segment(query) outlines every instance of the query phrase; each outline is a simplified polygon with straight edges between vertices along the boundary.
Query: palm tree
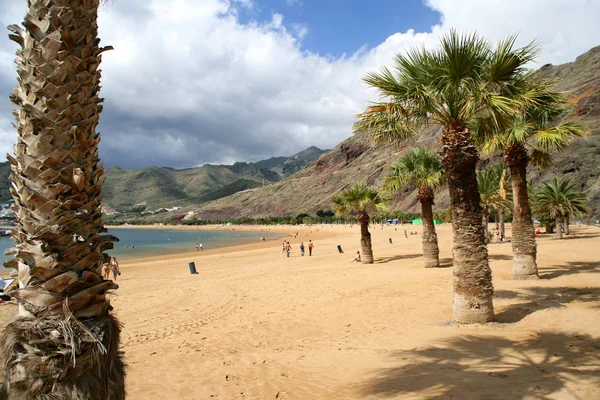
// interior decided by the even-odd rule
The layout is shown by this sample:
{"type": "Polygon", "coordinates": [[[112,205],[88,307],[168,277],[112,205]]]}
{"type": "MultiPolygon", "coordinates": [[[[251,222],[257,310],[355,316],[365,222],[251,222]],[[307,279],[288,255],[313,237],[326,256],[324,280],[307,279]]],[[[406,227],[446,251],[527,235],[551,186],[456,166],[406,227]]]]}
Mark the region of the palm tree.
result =
{"type": "Polygon", "coordinates": [[[434,191],[442,185],[444,181],[441,163],[437,154],[433,151],[426,148],[413,148],[401,156],[397,163],[390,168],[391,174],[386,177],[384,184],[387,191],[396,192],[408,186],[417,186],[417,198],[421,204],[423,227],[422,245],[425,267],[439,267],[439,250],[437,236],[433,219],[434,191]]]}
{"type": "Polygon", "coordinates": [[[580,215],[589,211],[587,203],[587,199],[584,193],[575,189],[575,184],[569,179],[563,179],[559,180],[555,178],[549,183],[543,182],[535,191],[533,197],[535,214],[541,217],[547,217],[556,218],[557,238],[562,240],[562,230],[566,217],[570,215],[580,215]]]}
{"type": "Polygon", "coordinates": [[[369,230],[370,214],[375,210],[383,208],[387,202],[385,198],[381,196],[377,188],[369,186],[361,182],[356,182],[333,199],[333,202],[337,212],[341,214],[352,213],[356,213],[361,229],[362,264],[373,264],[373,255],[371,237],[369,230]]]}
{"type": "Polygon", "coordinates": [[[20,108],[15,113],[18,136],[14,157],[10,156],[12,191],[18,223],[12,232],[14,258],[4,265],[19,270],[19,288],[12,293],[19,300],[19,316],[6,327],[1,341],[5,375],[0,397],[6,399],[124,399],[124,367],[119,350],[120,324],[109,312],[112,308],[106,298],[107,291],[118,288],[114,282],[104,280],[99,272],[104,258],[104,250],[112,248],[113,236],[102,235],[101,194],[103,168],[98,157],[99,134],[95,131],[102,107],[99,92],[101,53],[111,47],[100,48],[96,23],[99,0],[43,1],[29,0],[23,29],[16,25],[10,26],[10,38],[21,46],[16,55],[18,83],[10,99],[20,108]]]}
{"type": "Polygon", "coordinates": [[[482,213],[475,171],[479,156],[472,139],[471,125],[483,115],[497,127],[502,126],[527,105],[527,98],[523,96],[521,81],[525,74],[525,65],[532,60],[535,53],[534,45],[529,45],[521,49],[514,49],[515,36],[503,41],[495,48],[477,35],[460,35],[453,31],[442,39],[440,50],[412,49],[406,55],[398,54],[394,60],[394,72],[384,67],[379,71],[367,74],[363,81],[379,91],[383,101],[370,107],[359,116],[360,120],[355,126],[355,131],[372,132],[376,140],[388,140],[403,142],[414,138],[418,128],[430,124],[442,125],[441,157],[450,192],[454,238],[454,319],[463,323],[487,322],[493,320],[493,290],[482,221],[482,213]]]}
{"type": "Polygon", "coordinates": [[[504,159],[510,170],[513,195],[513,214],[511,243],[513,248],[513,279],[538,279],[538,272],[536,258],[536,247],[535,236],[527,187],[527,168],[529,163],[543,167],[549,166],[552,160],[551,153],[564,150],[572,138],[582,136],[585,132],[582,126],[572,123],[563,123],[552,126],[558,116],[566,112],[567,101],[563,95],[549,91],[551,82],[533,82],[534,77],[529,75],[527,85],[531,102],[531,106],[525,109],[523,114],[517,117],[507,129],[494,132],[485,138],[484,152],[490,153],[501,150],[504,154],[504,159]]]}
{"type": "Polygon", "coordinates": [[[501,211],[503,213],[507,206],[505,197],[507,196],[503,193],[502,182],[504,175],[504,168],[501,164],[497,164],[486,169],[476,173],[478,188],[480,195],[480,202],[482,206],[483,222],[485,237],[488,238],[488,227],[490,214],[495,210],[501,211]]]}

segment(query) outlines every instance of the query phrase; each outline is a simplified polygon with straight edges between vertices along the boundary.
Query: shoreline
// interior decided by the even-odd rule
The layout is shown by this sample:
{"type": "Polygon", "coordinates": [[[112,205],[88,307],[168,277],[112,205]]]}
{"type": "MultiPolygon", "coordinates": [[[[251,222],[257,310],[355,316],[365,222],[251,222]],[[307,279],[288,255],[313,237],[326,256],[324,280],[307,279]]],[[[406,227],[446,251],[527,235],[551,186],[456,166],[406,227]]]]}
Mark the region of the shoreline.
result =
{"type": "MultiPolygon", "coordinates": [[[[134,257],[129,257],[118,262],[121,267],[129,267],[144,263],[154,263],[162,261],[170,261],[187,259],[204,256],[217,255],[269,248],[280,246],[282,238],[294,238],[294,232],[299,232],[298,238],[293,239],[296,241],[321,240],[329,238],[336,235],[333,233],[324,231],[322,227],[327,227],[330,225],[313,225],[312,227],[304,226],[286,225],[270,226],[262,225],[262,227],[277,228],[267,230],[273,232],[282,234],[280,238],[243,244],[239,244],[209,249],[204,248],[202,251],[192,251],[178,252],[161,255],[134,257]],[[304,232],[308,228],[310,233],[304,232]]],[[[265,229],[250,229],[256,225],[235,225],[236,229],[226,229],[232,231],[257,232],[265,232],[265,229]]],[[[184,230],[221,230],[218,228],[232,228],[232,226],[224,227],[212,225],[206,225],[214,228],[212,229],[205,229],[196,227],[180,226],[184,230]]],[[[168,229],[171,227],[155,226],[137,225],[135,229],[168,229]]],[[[120,228],[120,226],[107,226],[108,229],[115,228],[120,228]]],[[[124,228],[129,229],[130,225],[124,228]]]]}

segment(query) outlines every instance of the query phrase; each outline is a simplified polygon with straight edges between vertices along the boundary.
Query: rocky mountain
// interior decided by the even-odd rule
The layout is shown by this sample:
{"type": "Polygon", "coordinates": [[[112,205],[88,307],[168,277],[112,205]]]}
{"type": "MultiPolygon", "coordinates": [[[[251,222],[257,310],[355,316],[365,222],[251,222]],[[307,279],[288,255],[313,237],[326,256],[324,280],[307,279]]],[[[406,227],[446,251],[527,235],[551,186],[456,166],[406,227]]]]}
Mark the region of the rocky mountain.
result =
{"type": "MultiPolygon", "coordinates": [[[[207,164],[200,167],[180,170],[162,167],[152,167],[136,170],[126,170],[119,167],[111,167],[105,172],[106,179],[102,192],[104,203],[109,206],[121,209],[125,209],[138,204],[146,204],[150,209],[171,205],[197,204],[217,199],[244,190],[279,181],[302,168],[328,150],[322,150],[315,147],[311,147],[290,157],[279,157],[253,163],[239,162],[232,165],[215,165],[207,164]]],[[[10,199],[8,175],[10,171],[9,164],[0,162],[0,202],[10,199]]]]}
{"type": "MultiPolygon", "coordinates": [[[[304,212],[312,214],[321,209],[331,209],[331,199],[351,183],[360,180],[378,186],[387,172],[387,168],[403,149],[390,146],[375,146],[363,134],[350,137],[335,148],[285,180],[263,187],[246,190],[218,200],[185,209],[199,212],[200,217],[206,219],[222,219],[246,217],[296,215],[304,212]]],[[[567,92],[575,110],[571,119],[584,125],[589,132],[586,137],[575,140],[563,153],[554,155],[554,166],[545,170],[530,168],[530,183],[534,185],[553,176],[571,178],[587,193],[596,219],[600,212],[600,45],[579,57],[574,62],[557,66],[545,65],[538,72],[541,77],[555,79],[555,89],[567,92]]],[[[396,198],[393,207],[409,212],[418,210],[415,190],[407,190],[396,198]]],[[[419,143],[437,148],[440,129],[430,128],[421,133],[419,143]]],[[[438,210],[448,207],[449,201],[447,190],[440,190],[436,196],[436,206],[438,210]]],[[[490,162],[484,159],[482,163],[490,162]]]]}

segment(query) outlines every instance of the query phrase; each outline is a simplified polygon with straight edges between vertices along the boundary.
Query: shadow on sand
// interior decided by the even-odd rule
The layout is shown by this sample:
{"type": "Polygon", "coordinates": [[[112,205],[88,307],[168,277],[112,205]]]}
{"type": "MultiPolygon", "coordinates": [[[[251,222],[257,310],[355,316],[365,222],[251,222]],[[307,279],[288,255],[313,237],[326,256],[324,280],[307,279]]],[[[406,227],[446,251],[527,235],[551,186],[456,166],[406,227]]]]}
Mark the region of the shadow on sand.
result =
{"type": "Polygon", "coordinates": [[[410,254],[400,255],[389,257],[381,257],[374,260],[375,265],[376,264],[383,263],[388,263],[394,261],[406,259],[410,259],[422,257],[424,255],[421,253],[417,254],[410,254]]]}
{"type": "Polygon", "coordinates": [[[600,345],[596,339],[586,335],[570,335],[559,333],[541,332],[523,340],[514,340],[489,336],[468,336],[449,339],[430,347],[398,352],[391,356],[395,366],[377,371],[375,377],[359,387],[363,396],[430,399],[523,399],[528,398],[545,399],[564,389],[575,399],[592,398],[594,390],[598,391],[600,372],[597,355],[600,350],[600,345]],[[568,386],[575,382],[583,392],[577,393],[568,386]]]}
{"type": "Polygon", "coordinates": [[[500,299],[510,299],[523,301],[504,308],[500,312],[496,314],[494,320],[503,323],[514,323],[537,311],[553,308],[560,308],[574,301],[583,302],[596,302],[600,301],[600,288],[594,287],[583,288],[561,287],[531,287],[522,289],[518,292],[507,290],[499,290],[494,293],[494,297],[500,299]]]}
{"type": "Polygon", "coordinates": [[[566,265],[557,265],[549,267],[540,267],[539,270],[540,278],[545,279],[551,279],[556,278],[560,276],[576,274],[584,272],[600,273],[600,261],[593,262],[567,262],[566,265]]]}

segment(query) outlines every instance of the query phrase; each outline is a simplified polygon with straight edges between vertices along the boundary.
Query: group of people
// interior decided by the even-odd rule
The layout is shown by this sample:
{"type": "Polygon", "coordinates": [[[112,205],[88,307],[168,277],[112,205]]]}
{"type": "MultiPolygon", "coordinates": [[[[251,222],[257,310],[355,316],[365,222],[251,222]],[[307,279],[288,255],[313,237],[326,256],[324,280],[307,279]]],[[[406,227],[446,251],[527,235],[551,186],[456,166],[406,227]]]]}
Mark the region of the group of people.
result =
{"type": "Polygon", "coordinates": [[[203,249],[203,244],[201,243],[197,243],[195,246],[195,251],[199,251],[198,250],[202,251],[203,249]]]}
{"type": "MultiPolygon", "coordinates": [[[[286,254],[287,257],[290,257],[291,250],[292,248],[290,242],[284,240],[282,244],[282,253],[286,254]]],[[[307,247],[308,247],[309,256],[312,256],[312,252],[314,248],[314,245],[310,239],[307,247]]],[[[301,256],[304,256],[306,247],[305,248],[304,242],[301,242],[299,247],[301,256]]]]}
{"type": "Polygon", "coordinates": [[[118,261],[117,261],[116,257],[109,257],[109,258],[108,262],[104,263],[102,269],[104,279],[107,280],[109,279],[110,272],[114,273],[113,274],[113,280],[115,281],[117,280],[117,276],[121,274],[118,261]]]}

